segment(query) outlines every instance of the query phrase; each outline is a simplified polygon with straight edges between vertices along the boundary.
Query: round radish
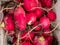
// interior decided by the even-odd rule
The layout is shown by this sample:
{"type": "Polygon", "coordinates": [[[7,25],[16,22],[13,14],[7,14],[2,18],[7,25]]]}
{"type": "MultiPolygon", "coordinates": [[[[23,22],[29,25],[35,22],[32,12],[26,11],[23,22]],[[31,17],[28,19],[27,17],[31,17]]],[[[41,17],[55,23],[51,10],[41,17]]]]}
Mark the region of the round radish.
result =
{"type": "Polygon", "coordinates": [[[33,11],[35,11],[35,15],[40,18],[43,14],[45,12],[41,9],[38,8],[33,11]]]}
{"type": "Polygon", "coordinates": [[[19,7],[16,7],[14,14],[14,18],[16,22],[17,27],[18,25],[19,30],[21,30],[21,31],[26,29],[26,19],[25,12],[23,8],[18,6],[19,7]]]}
{"type": "Polygon", "coordinates": [[[33,45],[28,41],[24,42],[23,41],[22,45],[33,45]]]}
{"type": "Polygon", "coordinates": [[[51,21],[55,21],[56,19],[56,13],[53,11],[49,11],[47,15],[47,16],[51,21]]]}
{"type": "Polygon", "coordinates": [[[26,10],[29,11],[33,8],[37,7],[38,5],[38,0],[24,0],[24,5],[23,5],[26,10]]]}
{"type": "Polygon", "coordinates": [[[14,24],[12,18],[13,17],[7,14],[4,18],[5,25],[4,29],[5,27],[5,31],[6,30],[9,32],[14,30],[14,24]]]}
{"type": "Polygon", "coordinates": [[[26,16],[28,25],[29,25],[33,24],[36,20],[36,15],[33,13],[27,13],[26,16]]]}
{"type": "Polygon", "coordinates": [[[45,15],[44,17],[40,18],[40,23],[42,27],[42,28],[46,29],[49,28],[51,21],[50,23],[49,17],[48,19],[45,15]]]}
{"type": "Polygon", "coordinates": [[[42,34],[49,43],[52,43],[53,37],[51,34],[42,34]]]}
{"type": "Polygon", "coordinates": [[[45,38],[47,39],[45,40],[49,40],[48,41],[51,45],[53,38],[53,36],[49,36],[45,38]]]}

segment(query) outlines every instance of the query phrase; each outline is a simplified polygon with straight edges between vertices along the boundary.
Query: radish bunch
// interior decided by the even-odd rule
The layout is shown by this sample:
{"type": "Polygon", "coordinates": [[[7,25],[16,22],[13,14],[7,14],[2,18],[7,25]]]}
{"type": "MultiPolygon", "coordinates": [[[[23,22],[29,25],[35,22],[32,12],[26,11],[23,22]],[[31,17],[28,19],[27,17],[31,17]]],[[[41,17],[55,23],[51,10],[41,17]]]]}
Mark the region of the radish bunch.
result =
{"type": "Polygon", "coordinates": [[[53,36],[53,34],[51,37],[50,33],[43,33],[46,32],[50,32],[52,28],[51,27],[51,22],[55,21],[56,19],[56,14],[53,10],[47,11],[42,8],[48,9],[51,8],[53,4],[53,0],[15,0],[19,3],[23,2],[23,5],[21,5],[21,4],[16,6],[15,9],[11,9],[7,12],[8,13],[4,15],[4,20],[3,21],[5,25],[4,27],[5,31],[11,32],[12,31],[16,32],[13,34],[16,34],[12,37],[15,37],[13,39],[13,43],[15,43],[17,41],[18,37],[17,35],[18,33],[20,37],[19,38],[22,39],[18,41],[22,41],[18,44],[25,45],[51,45],[52,44],[53,36]]]}

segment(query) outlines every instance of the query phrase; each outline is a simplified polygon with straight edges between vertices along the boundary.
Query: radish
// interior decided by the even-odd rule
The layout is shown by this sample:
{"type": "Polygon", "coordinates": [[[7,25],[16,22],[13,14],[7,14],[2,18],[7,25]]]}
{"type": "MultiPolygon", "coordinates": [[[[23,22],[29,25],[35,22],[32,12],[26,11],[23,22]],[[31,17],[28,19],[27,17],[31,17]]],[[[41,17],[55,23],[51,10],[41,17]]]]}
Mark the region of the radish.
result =
{"type": "Polygon", "coordinates": [[[16,22],[16,24],[20,31],[22,31],[26,29],[26,18],[24,9],[20,6],[19,8],[19,6],[17,7],[16,8],[14,14],[14,18],[16,22]]]}
{"type": "Polygon", "coordinates": [[[24,6],[23,4],[24,8],[28,11],[31,11],[31,9],[37,7],[38,5],[38,0],[24,0],[24,6]]]}
{"type": "Polygon", "coordinates": [[[49,18],[48,18],[45,16],[44,16],[40,18],[40,23],[42,27],[43,28],[45,29],[49,28],[51,22],[50,22],[49,18]]]}
{"type": "Polygon", "coordinates": [[[45,38],[47,39],[45,40],[49,40],[48,41],[51,45],[53,38],[53,36],[49,36],[45,38]]]}
{"type": "Polygon", "coordinates": [[[56,13],[53,11],[49,11],[47,15],[47,16],[51,21],[55,21],[56,19],[56,13]]]}
{"type": "MultiPolygon", "coordinates": [[[[40,38],[39,36],[39,41],[40,45],[49,45],[49,43],[42,35],[40,38]]],[[[37,43],[37,45],[38,45],[38,44],[37,43]]]]}
{"type": "Polygon", "coordinates": [[[4,18],[5,25],[4,29],[8,31],[9,32],[14,30],[14,24],[12,18],[13,17],[7,14],[4,18]]]}
{"type": "Polygon", "coordinates": [[[24,40],[30,40],[34,38],[34,33],[32,32],[27,36],[25,37],[24,36],[28,33],[26,32],[22,33],[24,34],[20,34],[22,35],[20,36],[25,38],[21,39],[24,40]]]}
{"type": "Polygon", "coordinates": [[[35,38],[34,43],[34,45],[49,45],[49,42],[42,36],[38,38],[35,38]]]}
{"type": "Polygon", "coordinates": [[[36,20],[36,15],[35,14],[31,12],[32,13],[27,13],[26,16],[28,25],[34,24],[34,23],[36,20]]]}
{"type": "Polygon", "coordinates": [[[41,0],[41,1],[43,5],[44,6],[48,8],[52,7],[53,3],[53,0],[41,0]]]}
{"type": "Polygon", "coordinates": [[[28,41],[24,42],[23,41],[22,45],[33,45],[28,41]]]}
{"type": "Polygon", "coordinates": [[[37,17],[39,17],[39,18],[43,15],[44,11],[41,9],[38,8],[34,10],[37,17]]]}
{"type": "Polygon", "coordinates": [[[49,34],[43,34],[43,35],[47,41],[51,44],[53,39],[53,36],[49,34]]]}
{"type": "MultiPolygon", "coordinates": [[[[51,44],[53,39],[53,35],[50,33],[51,34],[43,33],[42,36],[44,36],[45,39],[51,44]]],[[[49,29],[49,31],[50,31],[50,30],[49,29]]],[[[47,32],[48,32],[48,31],[47,30],[47,32]]]]}
{"type": "MultiPolygon", "coordinates": [[[[41,30],[41,26],[39,26],[34,30],[36,31],[40,31],[41,30]]],[[[38,25],[39,23],[37,20],[33,25],[34,27],[38,25]]]]}

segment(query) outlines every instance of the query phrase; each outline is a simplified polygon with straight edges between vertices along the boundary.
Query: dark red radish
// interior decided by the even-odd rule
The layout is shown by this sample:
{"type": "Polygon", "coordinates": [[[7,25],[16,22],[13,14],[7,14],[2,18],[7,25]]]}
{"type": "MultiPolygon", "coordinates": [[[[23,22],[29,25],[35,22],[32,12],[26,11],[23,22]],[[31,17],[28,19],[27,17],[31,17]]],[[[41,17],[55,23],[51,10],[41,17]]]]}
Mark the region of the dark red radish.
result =
{"type": "Polygon", "coordinates": [[[53,11],[49,11],[47,15],[47,16],[51,21],[55,21],[56,19],[56,13],[53,11]]]}
{"type": "Polygon", "coordinates": [[[49,19],[50,18],[48,18],[45,16],[44,16],[40,18],[40,23],[42,27],[42,28],[46,29],[50,27],[50,23],[51,23],[49,19]]]}
{"type": "Polygon", "coordinates": [[[26,16],[28,25],[30,25],[34,23],[35,21],[36,23],[36,15],[35,14],[31,12],[32,13],[27,13],[26,16]]]}
{"type": "Polygon", "coordinates": [[[30,10],[38,6],[38,0],[24,0],[24,6],[23,4],[24,8],[28,11],[32,11],[30,10]]]}
{"type": "Polygon", "coordinates": [[[28,41],[24,42],[23,41],[22,45],[32,45],[32,43],[28,41]]]}
{"type": "Polygon", "coordinates": [[[43,14],[45,12],[41,9],[38,8],[34,10],[35,15],[40,18],[43,14]]]}
{"type": "Polygon", "coordinates": [[[42,5],[48,8],[52,7],[53,3],[53,0],[40,0],[42,1],[42,5]]]}
{"type": "MultiPolygon", "coordinates": [[[[47,33],[43,33],[42,36],[44,36],[45,39],[48,40],[49,43],[52,43],[53,37],[53,36],[50,32],[49,34],[47,33]]],[[[50,31],[50,30],[49,29],[49,31],[50,31]]],[[[47,30],[47,32],[48,32],[48,31],[47,30]]]]}
{"type": "Polygon", "coordinates": [[[5,25],[4,29],[8,31],[9,32],[14,30],[14,23],[12,19],[12,16],[7,14],[4,18],[5,25]]]}
{"type": "Polygon", "coordinates": [[[52,44],[53,36],[49,36],[45,38],[47,39],[45,40],[48,40],[49,43],[52,44]]]}
{"type": "Polygon", "coordinates": [[[14,14],[14,18],[16,22],[16,24],[20,31],[22,31],[26,29],[26,18],[24,9],[20,6],[19,8],[19,6],[17,7],[16,8],[14,14]]]}
{"type": "MultiPolygon", "coordinates": [[[[41,30],[41,26],[37,26],[39,27],[35,28],[35,31],[40,31],[41,30]]],[[[34,27],[38,25],[39,23],[37,20],[33,25],[34,27]]]]}
{"type": "Polygon", "coordinates": [[[22,35],[20,36],[25,38],[21,39],[24,40],[30,40],[34,38],[34,33],[32,32],[27,36],[25,37],[24,36],[28,33],[26,32],[22,33],[24,34],[20,34],[22,35]]]}

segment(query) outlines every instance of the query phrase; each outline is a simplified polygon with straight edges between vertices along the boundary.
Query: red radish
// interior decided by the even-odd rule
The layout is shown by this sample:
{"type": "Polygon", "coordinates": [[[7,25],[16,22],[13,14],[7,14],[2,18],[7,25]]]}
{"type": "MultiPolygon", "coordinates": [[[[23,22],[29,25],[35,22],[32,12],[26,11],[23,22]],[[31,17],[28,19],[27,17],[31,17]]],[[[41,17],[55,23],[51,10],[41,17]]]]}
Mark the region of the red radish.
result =
{"type": "MultiPolygon", "coordinates": [[[[40,31],[41,30],[41,26],[39,26],[34,30],[36,31],[40,31]]],[[[37,20],[33,25],[34,27],[38,25],[39,23],[37,20]]]]}
{"type": "Polygon", "coordinates": [[[41,0],[44,7],[45,6],[48,8],[52,7],[53,3],[53,0],[41,0]]]}
{"type": "Polygon", "coordinates": [[[53,36],[49,36],[45,38],[47,39],[45,40],[49,40],[48,41],[51,45],[53,38],[53,36]]]}
{"type": "Polygon", "coordinates": [[[29,25],[33,24],[36,20],[36,15],[35,14],[31,12],[32,13],[28,13],[26,14],[27,20],[28,25],[29,25]]]}
{"type": "Polygon", "coordinates": [[[44,11],[41,9],[38,8],[34,10],[37,17],[39,17],[39,18],[43,15],[44,11]]]}
{"type": "Polygon", "coordinates": [[[25,12],[23,8],[18,6],[19,7],[16,7],[14,14],[14,18],[16,22],[17,27],[18,25],[19,30],[21,30],[21,31],[26,29],[26,19],[25,12]]]}
{"type": "Polygon", "coordinates": [[[37,7],[38,5],[38,0],[24,0],[24,8],[28,11],[29,11],[33,8],[37,7]]]}
{"type": "Polygon", "coordinates": [[[24,36],[28,33],[26,32],[22,33],[24,34],[20,34],[22,35],[20,36],[25,38],[21,39],[24,40],[30,40],[34,38],[34,33],[32,32],[27,36],[25,37],[24,36]]]}
{"type": "Polygon", "coordinates": [[[40,18],[40,23],[42,27],[42,28],[46,29],[49,28],[50,24],[50,22],[49,18],[46,17],[46,16],[42,16],[44,17],[40,18]]]}
{"type": "Polygon", "coordinates": [[[47,16],[51,21],[55,21],[56,19],[56,13],[53,11],[49,11],[47,15],[47,16]]]}
{"type": "Polygon", "coordinates": [[[48,40],[49,43],[52,43],[53,37],[51,34],[43,34],[43,36],[44,36],[46,40],[48,40]]]}
{"type": "Polygon", "coordinates": [[[24,42],[23,41],[22,45],[33,45],[28,41],[24,42]]]}
{"type": "Polygon", "coordinates": [[[13,17],[7,14],[4,18],[5,26],[5,30],[7,30],[9,32],[14,30],[14,24],[12,18],[13,17]]]}

